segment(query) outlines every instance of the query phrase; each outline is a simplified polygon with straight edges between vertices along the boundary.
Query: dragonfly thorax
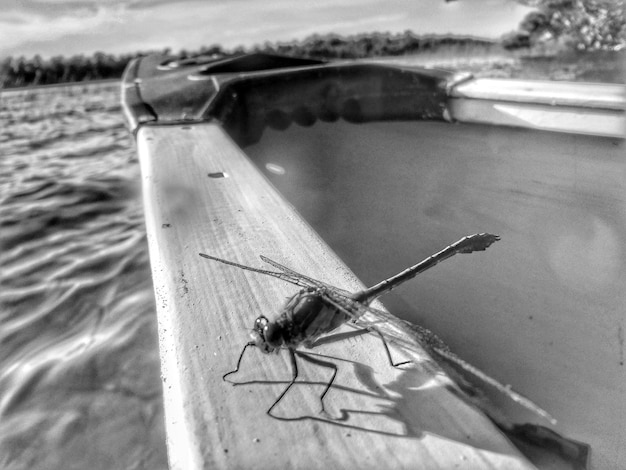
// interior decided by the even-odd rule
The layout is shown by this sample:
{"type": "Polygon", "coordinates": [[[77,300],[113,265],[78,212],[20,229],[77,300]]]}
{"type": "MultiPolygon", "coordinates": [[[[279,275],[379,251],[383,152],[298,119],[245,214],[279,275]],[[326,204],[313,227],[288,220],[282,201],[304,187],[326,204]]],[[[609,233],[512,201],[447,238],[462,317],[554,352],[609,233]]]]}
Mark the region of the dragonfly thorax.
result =
{"type": "Polygon", "coordinates": [[[330,332],[345,322],[348,318],[345,313],[341,312],[335,307],[324,300],[325,288],[303,289],[289,300],[285,306],[277,322],[282,328],[283,339],[286,345],[294,347],[302,343],[309,348],[322,335],[330,332]]]}

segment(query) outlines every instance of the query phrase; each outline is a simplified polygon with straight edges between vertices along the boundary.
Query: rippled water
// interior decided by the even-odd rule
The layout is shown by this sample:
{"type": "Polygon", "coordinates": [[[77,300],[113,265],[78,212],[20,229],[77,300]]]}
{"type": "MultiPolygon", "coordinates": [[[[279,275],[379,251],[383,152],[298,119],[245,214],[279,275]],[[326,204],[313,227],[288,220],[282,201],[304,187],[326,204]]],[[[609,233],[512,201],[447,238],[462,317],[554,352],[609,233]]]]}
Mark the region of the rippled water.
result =
{"type": "Polygon", "coordinates": [[[1,251],[0,292],[0,467],[11,469],[60,469],[167,468],[155,313],[139,186],[139,168],[132,139],[124,125],[117,82],[4,92],[1,97],[0,120],[0,234],[1,251]]]}

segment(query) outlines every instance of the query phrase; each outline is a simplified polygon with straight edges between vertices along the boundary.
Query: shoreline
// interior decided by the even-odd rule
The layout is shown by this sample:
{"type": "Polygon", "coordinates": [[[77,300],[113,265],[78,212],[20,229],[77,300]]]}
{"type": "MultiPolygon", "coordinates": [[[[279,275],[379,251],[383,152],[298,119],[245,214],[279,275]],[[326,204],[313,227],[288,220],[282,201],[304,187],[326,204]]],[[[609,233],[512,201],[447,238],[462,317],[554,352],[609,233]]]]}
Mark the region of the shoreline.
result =
{"type": "MultiPolygon", "coordinates": [[[[477,78],[509,78],[535,80],[573,81],[597,82],[622,84],[626,83],[626,72],[624,65],[626,54],[622,51],[604,51],[580,52],[570,51],[559,54],[553,54],[546,51],[509,51],[498,45],[487,46],[472,44],[465,45],[439,46],[434,50],[430,50],[402,55],[394,55],[378,56],[354,59],[328,59],[343,61],[347,60],[381,62],[393,62],[401,64],[458,70],[470,72],[477,78]]],[[[121,78],[115,78],[77,81],[50,84],[0,88],[0,93],[16,91],[38,90],[59,87],[69,87],[79,85],[95,85],[119,82],[121,78]]]]}

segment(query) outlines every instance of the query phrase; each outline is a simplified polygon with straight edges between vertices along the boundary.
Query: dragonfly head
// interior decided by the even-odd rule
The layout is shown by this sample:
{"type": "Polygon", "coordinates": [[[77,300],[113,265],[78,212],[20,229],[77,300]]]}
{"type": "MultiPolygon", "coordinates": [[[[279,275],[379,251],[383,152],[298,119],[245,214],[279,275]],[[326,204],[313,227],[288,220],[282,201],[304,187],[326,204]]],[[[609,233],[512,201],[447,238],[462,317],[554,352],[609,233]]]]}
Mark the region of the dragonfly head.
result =
{"type": "Polygon", "coordinates": [[[255,321],[253,329],[251,333],[251,339],[261,351],[268,354],[280,347],[283,341],[279,326],[275,323],[271,322],[264,316],[259,316],[255,321]]]}

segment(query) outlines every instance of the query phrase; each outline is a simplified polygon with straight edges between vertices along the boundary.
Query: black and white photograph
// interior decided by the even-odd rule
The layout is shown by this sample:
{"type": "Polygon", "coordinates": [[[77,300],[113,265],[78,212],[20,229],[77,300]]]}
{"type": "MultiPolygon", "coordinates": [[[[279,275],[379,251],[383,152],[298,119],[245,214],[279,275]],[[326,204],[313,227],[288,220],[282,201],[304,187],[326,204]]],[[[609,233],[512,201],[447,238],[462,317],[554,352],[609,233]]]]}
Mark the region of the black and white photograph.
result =
{"type": "Polygon", "coordinates": [[[195,470],[232,469],[617,470],[626,468],[626,70],[626,20],[623,0],[181,0],[0,0],[0,470],[195,470]]]}

